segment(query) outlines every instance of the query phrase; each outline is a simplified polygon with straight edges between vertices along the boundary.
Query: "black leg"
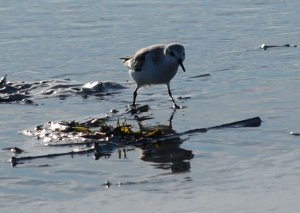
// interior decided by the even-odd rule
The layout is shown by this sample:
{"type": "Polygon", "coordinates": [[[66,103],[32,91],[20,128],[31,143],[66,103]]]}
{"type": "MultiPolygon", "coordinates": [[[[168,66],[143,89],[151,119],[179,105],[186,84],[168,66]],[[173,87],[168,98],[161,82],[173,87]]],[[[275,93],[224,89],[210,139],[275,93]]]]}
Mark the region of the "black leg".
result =
{"type": "Polygon", "coordinates": [[[136,103],[135,105],[137,95],[137,91],[139,87],[136,87],[136,88],[133,93],[133,102],[132,107],[136,108],[134,107],[136,107],[136,103]]]}
{"type": "Polygon", "coordinates": [[[168,93],[171,98],[174,105],[175,110],[176,109],[180,109],[180,105],[179,107],[175,102],[174,97],[173,99],[172,94],[170,88],[170,84],[168,83],[167,85],[168,89],[168,93]]]}

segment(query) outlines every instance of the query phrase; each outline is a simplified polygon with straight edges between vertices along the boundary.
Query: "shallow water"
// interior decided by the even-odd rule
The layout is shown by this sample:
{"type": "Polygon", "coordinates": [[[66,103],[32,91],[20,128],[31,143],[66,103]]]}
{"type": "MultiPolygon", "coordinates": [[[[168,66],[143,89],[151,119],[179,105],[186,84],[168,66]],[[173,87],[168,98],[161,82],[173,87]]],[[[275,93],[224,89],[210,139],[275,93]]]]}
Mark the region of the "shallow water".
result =
{"type": "MultiPolygon", "coordinates": [[[[15,103],[1,104],[0,155],[0,208],[5,212],[13,211],[34,212],[67,211],[80,212],[84,211],[147,212],[161,211],[166,212],[294,212],[299,209],[299,182],[300,154],[299,137],[290,135],[291,131],[300,133],[299,124],[299,48],[278,47],[265,50],[257,48],[264,43],[270,45],[299,44],[299,1],[196,1],[117,1],[71,1],[24,1],[20,2],[2,1],[0,8],[0,43],[1,47],[0,62],[0,77],[8,73],[7,80],[11,82],[50,82],[46,88],[29,91],[34,104],[15,103]],[[175,112],[172,122],[173,129],[178,132],[201,127],[208,127],[256,116],[261,116],[263,122],[261,127],[217,130],[185,136],[179,148],[193,152],[193,158],[185,161],[190,171],[173,174],[172,163],[160,163],[141,160],[141,150],[135,149],[127,152],[127,158],[119,158],[115,151],[110,158],[95,161],[92,155],[68,156],[50,159],[33,160],[12,168],[8,161],[13,154],[1,149],[15,146],[26,151],[21,157],[69,151],[73,148],[45,147],[43,142],[20,134],[22,130],[31,129],[48,121],[79,120],[104,116],[112,109],[123,110],[131,103],[134,86],[118,57],[131,55],[138,49],[148,45],[175,41],[184,44],[186,49],[185,74],[180,70],[170,84],[177,102],[186,108],[175,112]],[[53,85],[72,84],[72,88],[79,88],[84,84],[96,81],[111,81],[125,87],[112,94],[83,96],[71,90],[54,87],[51,93],[42,93],[53,85]],[[112,183],[108,190],[104,184],[107,179],[112,183]],[[208,73],[207,77],[196,77],[208,73]]],[[[168,125],[173,112],[170,108],[172,103],[167,96],[167,89],[162,85],[141,90],[137,98],[138,104],[149,104],[152,119],[144,121],[145,125],[168,125]]]]}

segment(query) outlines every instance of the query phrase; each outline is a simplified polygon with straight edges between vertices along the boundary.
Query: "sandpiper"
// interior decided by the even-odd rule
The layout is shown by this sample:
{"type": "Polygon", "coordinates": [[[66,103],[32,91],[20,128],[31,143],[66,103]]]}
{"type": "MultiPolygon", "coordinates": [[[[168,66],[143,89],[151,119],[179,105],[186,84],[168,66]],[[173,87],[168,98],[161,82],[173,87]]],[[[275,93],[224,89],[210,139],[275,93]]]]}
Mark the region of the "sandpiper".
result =
{"type": "Polygon", "coordinates": [[[137,93],[138,89],[145,86],[159,84],[163,84],[167,85],[168,93],[172,100],[175,109],[182,108],[176,104],[171,92],[170,85],[170,80],[176,75],[179,65],[185,73],[185,68],[183,64],[185,57],[185,50],[183,45],[176,43],[166,44],[158,44],[143,48],[139,50],[131,57],[122,57],[124,65],[129,68],[129,74],[136,83],[136,87],[133,93],[133,101],[132,106],[134,109],[136,105],[136,101],[137,93]]]}

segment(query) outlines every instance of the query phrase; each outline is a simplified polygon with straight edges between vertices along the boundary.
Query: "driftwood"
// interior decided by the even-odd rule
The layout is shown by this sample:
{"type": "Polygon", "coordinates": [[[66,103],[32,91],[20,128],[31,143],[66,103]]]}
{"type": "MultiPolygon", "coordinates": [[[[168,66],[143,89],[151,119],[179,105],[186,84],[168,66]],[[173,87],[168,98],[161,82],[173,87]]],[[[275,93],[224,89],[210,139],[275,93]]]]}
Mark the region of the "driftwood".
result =
{"type": "Polygon", "coordinates": [[[260,118],[261,117],[256,117],[252,118],[239,121],[226,124],[215,126],[207,128],[194,129],[186,131],[180,134],[188,134],[200,132],[206,132],[210,130],[216,129],[231,128],[251,127],[258,127],[261,125],[262,121],[260,118]]]}
{"type": "Polygon", "coordinates": [[[74,150],[69,152],[59,153],[55,153],[51,154],[34,156],[18,157],[12,157],[10,161],[11,161],[11,165],[14,167],[18,164],[22,164],[26,161],[29,161],[37,159],[48,158],[54,158],[62,156],[72,156],[77,155],[90,154],[94,153],[94,156],[97,161],[100,157],[103,157],[108,158],[111,154],[110,150],[111,150],[111,145],[109,144],[102,146],[102,148],[101,149],[98,143],[99,142],[94,142],[94,144],[92,148],[85,149],[79,150],[74,150]],[[108,146],[110,147],[109,149],[106,147],[105,149],[103,148],[104,146],[108,146]]]}
{"type": "Polygon", "coordinates": [[[93,149],[89,149],[91,150],[74,151],[62,153],[49,154],[45,155],[34,156],[18,157],[12,157],[11,160],[11,164],[14,168],[17,164],[23,164],[24,161],[30,161],[35,159],[48,158],[52,158],[56,157],[69,155],[72,156],[76,154],[86,154],[91,152],[95,150],[93,149]]]}
{"type": "Polygon", "coordinates": [[[265,50],[266,50],[270,48],[285,47],[297,47],[297,45],[286,44],[284,45],[269,45],[263,44],[258,47],[265,50]]]}
{"type": "Polygon", "coordinates": [[[206,74],[202,74],[190,77],[191,78],[197,78],[208,77],[212,76],[208,73],[206,74]]]}

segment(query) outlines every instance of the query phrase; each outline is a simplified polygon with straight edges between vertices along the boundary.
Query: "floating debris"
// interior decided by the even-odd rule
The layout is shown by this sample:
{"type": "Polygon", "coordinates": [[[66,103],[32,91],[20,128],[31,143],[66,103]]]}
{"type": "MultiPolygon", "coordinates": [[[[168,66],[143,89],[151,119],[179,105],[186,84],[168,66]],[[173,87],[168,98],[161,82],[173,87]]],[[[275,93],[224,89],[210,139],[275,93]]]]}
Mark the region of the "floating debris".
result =
{"type": "Polygon", "coordinates": [[[300,136],[300,132],[292,132],[291,130],[290,135],[296,136],[300,136]]]}
{"type": "Polygon", "coordinates": [[[297,45],[292,45],[288,44],[282,45],[269,45],[263,44],[258,47],[258,48],[266,50],[270,48],[281,47],[297,47],[297,45]]]}
{"type": "Polygon", "coordinates": [[[234,128],[251,127],[258,127],[261,125],[262,121],[260,117],[253,117],[255,118],[251,118],[243,120],[230,123],[216,126],[211,127],[207,128],[198,128],[186,131],[181,134],[201,133],[204,133],[210,130],[219,129],[230,128],[234,128]]]}
{"type": "Polygon", "coordinates": [[[134,125],[130,124],[125,120],[122,123],[119,119],[116,125],[114,126],[107,123],[109,121],[102,118],[95,118],[82,122],[71,121],[51,122],[47,122],[43,125],[39,125],[33,130],[24,130],[23,134],[27,136],[34,137],[40,140],[46,138],[47,145],[57,145],[62,144],[61,141],[70,141],[70,145],[75,145],[79,142],[85,143],[98,141],[104,142],[108,142],[112,141],[116,144],[133,144],[138,141],[139,143],[145,139],[158,139],[160,140],[172,138],[174,136],[178,137],[186,134],[199,133],[204,133],[210,130],[217,129],[251,127],[260,127],[262,120],[258,117],[252,118],[230,123],[206,128],[198,128],[182,132],[183,133],[177,133],[169,126],[161,125],[146,127],[140,125],[138,129],[134,128],[134,125]],[[51,141],[56,143],[50,144],[51,141]]]}
{"type": "Polygon", "coordinates": [[[200,74],[202,75],[198,75],[190,77],[188,78],[199,78],[212,76],[209,74],[200,74]]]}
{"type": "Polygon", "coordinates": [[[58,153],[43,155],[35,156],[17,157],[12,157],[10,161],[13,167],[14,167],[19,164],[24,164],[24,162],[29,161],[36,159],[47,158],[52,158],[61,156],[72,155],[70,156],[81,154],[87,154],[95,151],[93,150],[95,149],[84,149],[82,150],[75,150],[68,152],[62,153],[58,153]]]}
{"type": "Polygon", "coordinates": [[[104,184],[102,185],[107,189],[109,189],[112,184],[110,181],[106,180],[104,184]]]}
{"type": "Polygon", "coordinates": [[[180,96],[176,99],[181,100],[191,99],[191,96],[180,96]]]}

